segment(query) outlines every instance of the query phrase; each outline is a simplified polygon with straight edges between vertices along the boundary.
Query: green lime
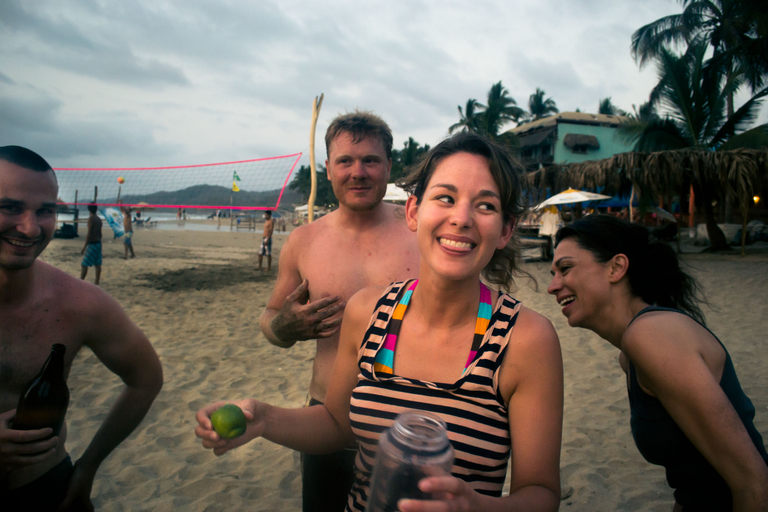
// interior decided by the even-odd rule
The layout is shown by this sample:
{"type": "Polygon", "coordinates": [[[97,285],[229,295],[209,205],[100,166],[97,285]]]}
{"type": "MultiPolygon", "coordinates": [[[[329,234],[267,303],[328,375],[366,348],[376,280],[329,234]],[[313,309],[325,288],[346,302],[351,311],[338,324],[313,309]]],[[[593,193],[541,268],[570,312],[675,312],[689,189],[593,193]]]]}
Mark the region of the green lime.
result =
{"type": "Polygon", "coordinates": [[[233,404],[226,404],[215,411],[211,416],[211,422],[214,429],[223,439],[231,439],[239,436],[245,432],[247,425],[247,420],[242,410],[237,406],[233,404]]]}

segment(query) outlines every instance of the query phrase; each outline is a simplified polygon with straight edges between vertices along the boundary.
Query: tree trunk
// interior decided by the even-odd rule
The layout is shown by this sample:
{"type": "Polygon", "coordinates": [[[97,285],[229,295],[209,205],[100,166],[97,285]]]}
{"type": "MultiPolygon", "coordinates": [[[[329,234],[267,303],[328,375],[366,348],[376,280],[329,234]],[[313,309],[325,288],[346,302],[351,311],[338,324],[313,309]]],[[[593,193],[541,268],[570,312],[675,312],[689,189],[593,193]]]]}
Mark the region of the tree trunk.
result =
{"type": "MultiPolygon", "coordinates": [[[[714,212],[711,202],[711,198],[702,198],[702,204],[707,232],[710,244],[709,250],[714,251],[730,249],[723,232],[716,223],[714,212]]],[[[698,197],[702,197],[700,193],[698,197]]]]}
{"type": "Polygon", "coordinates": [[[746,230],[748,218],[748,212],[749,206],[748,199],[742,199],[742,217],[741,244],[741,256],[745,256],[745,249],[747,230],[746,230]]]}

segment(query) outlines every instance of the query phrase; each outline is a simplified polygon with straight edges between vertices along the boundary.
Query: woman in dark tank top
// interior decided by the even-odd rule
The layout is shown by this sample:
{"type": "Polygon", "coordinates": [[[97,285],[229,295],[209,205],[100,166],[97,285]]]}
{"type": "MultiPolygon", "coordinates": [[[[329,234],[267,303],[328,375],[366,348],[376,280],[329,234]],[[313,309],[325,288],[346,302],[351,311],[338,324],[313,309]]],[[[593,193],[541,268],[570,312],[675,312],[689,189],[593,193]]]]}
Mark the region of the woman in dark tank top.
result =
{"type": "Polygon", "coordinates": [[[675,511],[768,511],[768,457],[761,437],[753,423],[755,408],[742,389],[729,354],[718,338],[706,328],[701,310],[697,282],[681,269],[675,252],[666,244],[650,242],[646,228],[606,215],[585,217],[557,232],[552,281],[547,291],[555,296],[571,326],[590,329],[621,350],[620,360],[627,376],[632,432],[637,447],[646,460],[664,467],[669,485],[674,489],[675,511]]]}

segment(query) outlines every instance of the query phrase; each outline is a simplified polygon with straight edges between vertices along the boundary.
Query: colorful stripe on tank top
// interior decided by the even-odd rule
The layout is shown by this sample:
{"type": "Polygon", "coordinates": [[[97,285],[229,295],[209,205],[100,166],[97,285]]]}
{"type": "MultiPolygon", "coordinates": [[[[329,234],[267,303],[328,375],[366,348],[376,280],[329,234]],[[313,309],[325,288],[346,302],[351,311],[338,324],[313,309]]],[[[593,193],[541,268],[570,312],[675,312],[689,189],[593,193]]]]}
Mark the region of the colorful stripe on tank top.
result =
{"type": "Polygon", "coordinates": [[[377,353],[374,364],[374,371],[389,374],[393,374],[394,360],[394,353],[398,335],[400,330],[401,323],[413,292],[419,280],[414,280],[404,293],[394,310],[383,346],[377,353]]]}
{"type": "Polygon", "coordinates": [[[465,366],[464,371],[471,365],[474,360],[479,349],[489,324],[492,313],[491,296],[490,290],[481,281],[480,286],[480,298],[475,329],[472,346],[465,366]]]}
{"type": "MultiPolygon", "coordinates": [[[[398,337],[404,315],[418,280],[414,280],[404,293],[393,312],[383,347],[377,352],[374,363],[374,372],[394,375],[394,355],[398,337]]],[[[480,286],[480,298],[472,346],[464,368],[464,372],[472,364],[481,345],[492,314],[491,294],[489,289],[481,281],[480,286]]]]}

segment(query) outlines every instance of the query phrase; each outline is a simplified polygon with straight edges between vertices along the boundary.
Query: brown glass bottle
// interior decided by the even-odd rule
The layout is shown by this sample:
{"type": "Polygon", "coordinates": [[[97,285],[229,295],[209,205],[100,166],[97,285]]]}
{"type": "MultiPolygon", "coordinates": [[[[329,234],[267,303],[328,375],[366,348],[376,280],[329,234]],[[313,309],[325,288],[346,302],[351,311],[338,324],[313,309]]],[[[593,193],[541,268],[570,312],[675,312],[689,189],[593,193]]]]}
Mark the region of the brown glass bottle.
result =
{"type": "Polygon", "coordinates": [[[53,428],[53,435],[58,435],[64,421],[69,401],[69,392],[64,375],[64,356],[66,348],[63,344],[54,344],[48,357],[37,376],[31,381],[20,396],[12,426],[16,430],[30,430],[48,427],[53,428]]]}

